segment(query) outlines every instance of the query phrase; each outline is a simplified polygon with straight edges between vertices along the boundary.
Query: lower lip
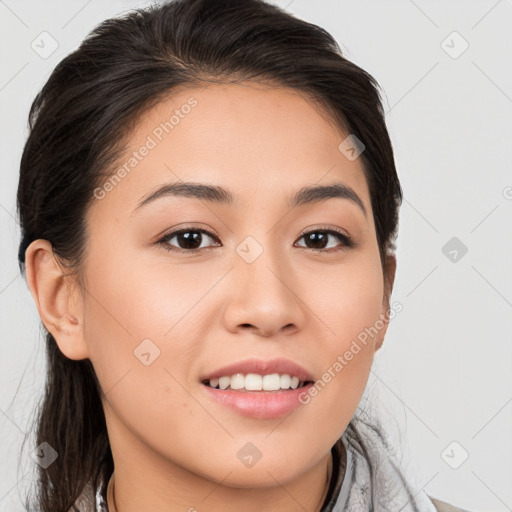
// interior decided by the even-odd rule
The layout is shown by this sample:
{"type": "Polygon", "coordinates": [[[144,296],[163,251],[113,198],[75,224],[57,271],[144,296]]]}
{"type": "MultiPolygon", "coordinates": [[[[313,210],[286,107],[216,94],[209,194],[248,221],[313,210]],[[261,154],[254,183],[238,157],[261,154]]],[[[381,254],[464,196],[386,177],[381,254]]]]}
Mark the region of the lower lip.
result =
{"type": "Polygon", "coordinates": [[[245,416],[261,419],[272,419],[279,418],[289,413],[303,403],[299,401],[299,397],[305,396],[313,385],[311,382],[300,388],[269,392],[261,391],[250,391],[242,392],[234,390],[223,390],[211,387],[205,384],[201,384],[213,399],[225,406],[232,409],[245,416]]]}

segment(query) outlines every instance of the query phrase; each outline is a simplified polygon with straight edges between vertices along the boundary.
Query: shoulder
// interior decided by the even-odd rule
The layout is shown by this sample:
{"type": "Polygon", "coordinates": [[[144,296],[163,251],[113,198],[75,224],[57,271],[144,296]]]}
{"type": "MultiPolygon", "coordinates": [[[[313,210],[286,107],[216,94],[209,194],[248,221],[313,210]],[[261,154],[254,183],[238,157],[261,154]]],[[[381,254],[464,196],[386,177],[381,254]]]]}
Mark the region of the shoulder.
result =
{"type": "Polygon", "coordinates": [[[466,510],[435,498],[428,496],[436,508],[436,512],[470,512],[466,510]]]}

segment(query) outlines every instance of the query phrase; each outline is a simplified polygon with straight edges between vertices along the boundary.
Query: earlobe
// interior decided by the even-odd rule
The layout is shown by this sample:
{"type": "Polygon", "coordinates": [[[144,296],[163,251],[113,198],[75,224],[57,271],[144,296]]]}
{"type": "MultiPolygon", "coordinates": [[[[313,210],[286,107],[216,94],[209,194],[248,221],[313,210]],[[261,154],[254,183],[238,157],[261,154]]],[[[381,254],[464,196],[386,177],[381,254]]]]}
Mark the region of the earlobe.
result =
{"type": "Polygon", "coordinates": [[[83,311],[81,295],[73,277],[67,274],[64,268],[54,253],[50,242],[42,239],[37,239],[30,244],[26,251],[25,259],[27,282],[42,321],[46,328],[53,336],[63,354],[70,359],[79,360],[89,357],[83,333],[82,311],[83,311]]]}

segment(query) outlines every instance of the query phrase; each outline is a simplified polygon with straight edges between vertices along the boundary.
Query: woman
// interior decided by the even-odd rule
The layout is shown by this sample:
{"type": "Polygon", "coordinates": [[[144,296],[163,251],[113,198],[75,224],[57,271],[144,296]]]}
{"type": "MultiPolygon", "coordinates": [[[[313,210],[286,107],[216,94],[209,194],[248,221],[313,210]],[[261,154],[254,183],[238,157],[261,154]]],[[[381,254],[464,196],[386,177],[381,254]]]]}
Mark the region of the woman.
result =
{"type": "Polygon", "coordinates": [[[402,195],[375,79],[344,58],[330,34],[259,0],[228,1],[173,1],[102,23],[57,67],[33,103],[30,115],[31,130],[22,156],[18,200],[23,239],[20,245],[20,262],[47,333],[48,377],[37,428],[37,442],[42,460],[34,507],[43,511],[91,510],[130,511],[218,510],[411,511],[458,510],[413,488],[391,457],[382,427],[364,419],[358,408],[376,351],[381,347],[389,321],[398,306],[390,303],[396,265],[394,246],[402,195]]]}

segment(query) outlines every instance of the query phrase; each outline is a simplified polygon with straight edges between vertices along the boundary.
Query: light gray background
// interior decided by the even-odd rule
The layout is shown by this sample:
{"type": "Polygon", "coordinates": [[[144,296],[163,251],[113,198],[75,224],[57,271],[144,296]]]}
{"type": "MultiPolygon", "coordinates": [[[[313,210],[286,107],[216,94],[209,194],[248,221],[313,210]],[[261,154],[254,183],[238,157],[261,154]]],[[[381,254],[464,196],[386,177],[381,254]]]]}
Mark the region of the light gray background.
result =
{"type": "MultiPolygon", "coordinates": [[[[475,511],[512,511],[512,346],[512,165],[511,145],[512,127],[512,0],[449,1],[405,0],[383,1],[326,1],[288,0],[276,2],[293,14],[328,29],[339,42],[346,56],[375,76],[385,91],[387,118],[405,199],[401,211],[398,247],[398,270],[393,296],[404,308],[392,321],[382,350],[377,354],[368,389],[389,422],[390,432],[398,424],[396,437],[408,474],[428,493],[475,511]],[[469,249],[454,263],[441,249],[454,236],[469,249]],[[453,469],[462,459],[467,451],[469,458],[457,469],[453,469]],[[470,46],[460,56],[465,40],[470,46]]],[[[0,233],[1,239],[0,302],[1,357],[0,362],[0,511],[22,511],[19,499],[33,474],[29,445],[20,458],[21,445],[44,384],[44,348],[37,311],[17,265],[18,231],[15,206],[19,161],[26,134],[28,106],[56,64],[100,21],[130,8],[150,3],[133,1],[0,1],[0,110],[0,233]],[[44,60],[30,46],[45,30],[59,43],[56,51],[44,60]]]]}

